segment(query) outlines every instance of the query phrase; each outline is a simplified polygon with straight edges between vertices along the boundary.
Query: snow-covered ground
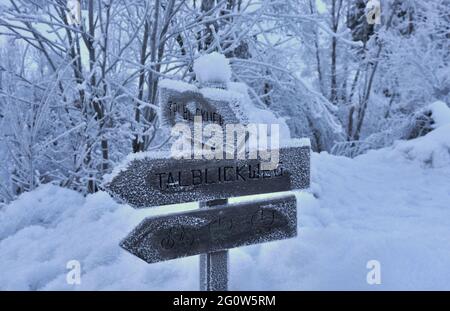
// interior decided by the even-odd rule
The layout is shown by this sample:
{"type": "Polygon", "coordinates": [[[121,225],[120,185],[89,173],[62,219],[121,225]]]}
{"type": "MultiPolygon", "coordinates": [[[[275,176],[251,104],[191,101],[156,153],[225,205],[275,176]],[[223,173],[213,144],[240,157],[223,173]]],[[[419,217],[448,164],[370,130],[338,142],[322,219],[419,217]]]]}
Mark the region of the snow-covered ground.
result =
{"type": "MultiPolygon", "coordinates": [[[[298,194],[299,212],[299,236],[293,239],[230,250],[230,290],[297,290],[354,289],[359,290],[424,289],[450,289],[450,125],[443,125],[424,137],[411,141],[397,143],[394,147],[371,152],[353,159],[333,156],[326,153],[312,154],[312,188],[298,194]],[[369,269],[365,266],[369,260],[378,260],[381,265],[381,285],[370,285],[365,281],[369,269]]],[[[45,184],[32,193],[27,193],[0,211],[0,289],[49,290],[198,290],[198,256],[149,265],[119,248],[118,243],[143,217],[196,207],[192,204],[137,211],[125,205],[118,205],[104,191],[84,198],[72,191],[45,184]],[[82,272],[81,285],[66,284],[67,262],[74,259],[80,261],[82,272]]]]}

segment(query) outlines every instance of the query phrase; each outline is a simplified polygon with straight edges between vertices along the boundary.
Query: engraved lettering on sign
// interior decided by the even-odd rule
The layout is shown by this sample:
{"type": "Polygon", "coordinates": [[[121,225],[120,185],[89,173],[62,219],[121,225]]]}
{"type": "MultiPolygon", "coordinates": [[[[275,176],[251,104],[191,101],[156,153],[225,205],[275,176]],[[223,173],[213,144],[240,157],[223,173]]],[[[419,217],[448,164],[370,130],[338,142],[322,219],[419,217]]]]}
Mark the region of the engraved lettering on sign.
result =
{"type": "Polygon", "coordinates": [[[263,209],[258,211],[252,216],[251,221],[252,227],[258,232],[266,232],[270,231],[275,221],[275,210],[271,209],[263,209]]]}
{"type": "Polygon", "coordinates": [[[308,188],[310,181],[310,146],[298,147],[281,148],[279,163],[277,169],[264,171],[262,165],[262,159],[228,159],[216,160],[194,159],[168,159],[158,156],[132,160],[127,163],[127,168],[116,174],[113,179],[105,184],[105,188],[120,202],[125,202],[136,208],[142,208],[187,202],[202,201],[257,194],[271,193],[308,188]]]}
{"type": "Polygon", "coordinates": [[[196,107],[196,103],[179,103],[172,101],[168,101],[169,116],[180,116],[186,121],[193,122],[195,116],[202,116],[202,121],[207,122],[215,123],[220,125],[224,125],[224,120],[222,116],[218,113],[214,111],[207,110],[196,107]],[[194,108],[190,107],[194,105],[194,108]]]}
{"type": "Polygon", "coordinates": [[[150,263],[200,254],[265,242],[283,239],[296,236],[297,232],[296,209],[296,200],[294,195],[287,195],[280,198],[257,200],[225,205],[158,217],[147,217],[120,245],[137,256],[150,263]]]}
{"type": "Polygon", "coordinates": [[[194,242],[194,236],[190,233],[186,232],[185,228],[182,226],[177,227],[173,227],[168,230],[165,230],[166,236],[162,238],[160,242],[161,248],[165,250],[169,250],[175,247],[175,248],[186,247],[186,246],[191,247],[194,242]]]}
{"type": "Polygon", "coordinates": [[[163,230],[163,237],[160,241],[161,248],[165,250],[180,249],[190,249],[195,240],[202,240],[207,232],[214,243],[224,241],[234,234],[242,232],[252,232],[258,234],[267,234],[276,228],[276,210],[266,207],[258,211],[240,216],[220,216],[211,220],[205,225],[200,227],[187,229],[183,226],[177,226],[169,229],[163,230]],[[234,226],[235,222],[237,227],[234,226]]]}
{"type": "Polygon", "coordinates": [[[157,172],[149,174],[147,181],[151,186],[155,186],[160,190],[177,190],[177,188],[182,188],[195,186],[199,186],[237,182],[248,182],[254,180],[274,178],[285,177],[281,161],[276,170],[261,170],[260,164],[253,165],[248,164],[229,166],[210,167],[173,171],[157,172]]]}
{"type": "Polygon", "coordinates": [[[220,217],[216,219],[215,219],[208,224],[209,233],[210,233],[212,239],[216,241],[222,239],[226,238],[226,235],[223,234],[224,230],[226,232],[230,232],[233,228],[233,219],[230,217],[220,217]]]}

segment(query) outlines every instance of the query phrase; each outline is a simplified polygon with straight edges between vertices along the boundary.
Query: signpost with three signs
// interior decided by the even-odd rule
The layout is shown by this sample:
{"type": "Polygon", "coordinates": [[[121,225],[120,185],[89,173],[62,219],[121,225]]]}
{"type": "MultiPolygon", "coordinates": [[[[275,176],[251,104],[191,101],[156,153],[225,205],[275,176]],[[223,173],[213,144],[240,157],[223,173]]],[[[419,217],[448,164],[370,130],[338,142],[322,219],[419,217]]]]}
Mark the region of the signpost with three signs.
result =
{"type": "MultiPolygon", "coordinates": [[[[108,191],[114,198],[135,208],[140,208],[190,202],[199,202],[200,209],[144,219],[120,244],[121,247],[148,263],[152,263],[200,254],[200,289],[205,290],[228,290],[228,249],[249,245],[295,237],[297,233],[297,205],[295,196],[290,193],[278,195],[268,199],[254,199],[232,204],[228,202],[228,198],[290,191],[308,188],[310,184],[310,147],[307,140],[300,140],[299,143],[279,148],[279,163],[275,170],[262,170],[262,159],[172,159],[163,154],[143,154],[129,160],[115,172],[105,186],[108,191]]],[[[235,102],[212,100],[194,86],[177,81],[172,83],[165,81],[160,90],[162,115],[161,119],[173,126],[178,119],[190,123],[195,115],[211,116],[209,120],[222,126],[230,122],[242,121],[246,118],[239,115],[239,103],[235,102]]]]}

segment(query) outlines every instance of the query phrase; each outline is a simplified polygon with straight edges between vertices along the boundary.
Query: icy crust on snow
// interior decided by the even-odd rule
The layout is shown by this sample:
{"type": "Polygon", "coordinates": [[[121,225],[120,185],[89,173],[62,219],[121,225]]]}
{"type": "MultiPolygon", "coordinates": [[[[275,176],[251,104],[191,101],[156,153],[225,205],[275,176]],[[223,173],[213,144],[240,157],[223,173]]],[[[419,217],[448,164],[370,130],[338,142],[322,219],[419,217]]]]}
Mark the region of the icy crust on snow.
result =
{"type": "Polygon", "coordinates": [[[57,223],[71,216],[76,212],[70,207],[81,205],[84,201],[82,197],[75,192],[68,189],[60,188],[50,185],[40,186],[40,191],[24,193],[19,200],[14,202],[15,208],[6,208],[0,211],[0,240],[7,238],[9,236],[14,235],[19,228],[23,228],[31,226],[39,226],[45,228],[52,228],[57,223]],[[61,208],[68,200],[74,205],[69,205],[69,208],[61,208]]]}
{"type": "Polygon", "coordinates": [[[405,141],[397,141],[394,145],[393,152],[397,154],[399,153],[408,160],[417,161],[422,165],[426,167],[438,168],[450,166],[450,122],[445,125],[442,125],[430,132],[426,135],[413,140],[405,141]]]}
{"type": "Polygon", "coordinates": [[[67,263],[72,260],[78,260],[81,264],[84,281],[89,282],[89,276],[85,277],[85,273],[99,273],[94,281],[88,287],[95,288],[108,286],[108,277],[102,277],[100,271],[115,263],[121,255],[120,250],[117,246],[120,240],[133,225],[129,224],[132,209],[128,207],[118,209],[119,205],[112,200],[106,192],[100,192],[86,198],[74,191],[51,185],[44,185],[33,191],[22,195],[14,202],[0,211],[0,220],[3,231],[0,237],[0,290],[43,290],[53,282],[56,288],[69,290],[75,288],[67,284],[66,277],[68,271],[66,267],[67,263]],[[8,229],[4,230],[5,225],[8,229]]]}

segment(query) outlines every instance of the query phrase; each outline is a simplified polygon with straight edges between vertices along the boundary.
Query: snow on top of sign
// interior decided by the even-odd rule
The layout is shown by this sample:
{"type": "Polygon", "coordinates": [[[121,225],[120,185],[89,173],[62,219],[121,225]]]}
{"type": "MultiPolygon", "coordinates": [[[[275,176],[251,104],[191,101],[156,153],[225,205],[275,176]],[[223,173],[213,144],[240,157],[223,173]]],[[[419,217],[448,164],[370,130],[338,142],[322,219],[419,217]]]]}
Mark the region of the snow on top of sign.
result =
{"type": "Polygon", "coordinates": [[[209,99],[220,101],[228,101],[239,100],[242,98],[242,94],[233,91],[217,88],[206,87],[204,88],[199,89],[199,92],[203,94],[203,96],[209,99]]]}
{"type": "MultiPolygon", "coordinates": [[[[245,97],[240,93],[231,90],[227,90],[216,88],[210,88],[206,87],[208,88],[203,88],[199,90],[202,95],[206,98],[211,100],[220,101],[225,101],[229,103],[229,106],[241,123],[245,124],[248,123],[248,116],[242,108],[245,103],[245,97]]],[[[217,107],[220,112],[221,107],[217,107]]]]}
{"type": "Polygon", "coordinates": [[[280,131],[280,140],[284,143],[289,143],[290,139],[290,130],[287,124],[283,118],[276,116],[274,112],[268,109],[261,109],[255,106],[249,95],[248,87],[245,83],[235,82],[229,82],[228,85],[228,89],[234,92],[241,94],[240,107],[242,113],[248,117],[248,122],[258,124],[278,124],[280,131]]]}
{"type": "MultiPolygon", "coordinates": [[[[280,139],[279,144],[278,144],[280,148],[286,148],[307,147],[311,147],[310,139],[308,138],[283,139],[281,132],[280,134],[280,139]]],[[[261,144],[258,140],[254,141],[248,141],[246,144],[247,149],[248,147],[248,151],[252,151],[256,150],[260,151],[264,151],[268,150],[268,146],[270,147],[271,145],[271,139],[270,134],[267,138],[267,147],[265,144],[261,144]]]]}
{"type": "Polygon", "coordinates": [[[283,141],[283,142],[282,146],[285,147],[311,147],[311,143],[309,138],[292,138],[289,140],[283,141]]]}
{"type": "Polygon", "coordinates": [[[108,183],[109,183],[121,172],[126,170],[131,162],[136,160],[153,159],[161,159],[170,158],[171,154],[170,150],[162,150],[158,151],[152,151],[133,153],[128,154],[126,158],[119,164],[115,166],[111,173],[103,175],[103,186],[108,183]]]}
{"type": "Polygon", "coordinates": [[[240,82],[229,82],[227,85],[228,89],[241,94],[249,96],[248,95],[248,88],[247,84],[240,82]]]}
{"type": "Polygon", "coordinates": [[[225,56],[216,52],[214,52],[209,54],[200,56],[199,58],[195,60],[193,68],[196,75],[196,79],[201,83],[226,83],[230,81],[231,77],[231,70],[230,66],[229,61],[225,56]]]}
{"type": "MultiPolygon", "coordinates": [[[[215,104],[218,113],[224,116],[229,115],[228,108],[232,111],[238,123],[245,124],[253,123],[258,124],[278,124],[280,131],[280,139],[283,141],[290,141],[290,130],[284,118],[276,116],[274,112],[268,109],[262,109],[257,107],[249,96],[248,87],[245,83],[233,82],[226,83],[227,89],[209,87],[199,88],[195,85],[181,81],[164,79],[160,83],[160,87],[164,89],[171,90],[182,93],[187,92],[200,93],[206,100],[220,102],[215,104]]],[[[167,119],[162,113],[161,120],[167,119]]]]}
{"type": "Polygon", "coordinates": [[[164,79],[159,82],[159,87],[162,87],[168,89],[172,89],[181,92],[190,91],[194,92],[198,92],[198,88],[194,85],[183,81],[178,80],[164,79]]]}

